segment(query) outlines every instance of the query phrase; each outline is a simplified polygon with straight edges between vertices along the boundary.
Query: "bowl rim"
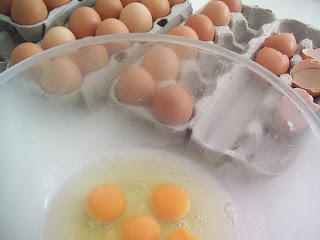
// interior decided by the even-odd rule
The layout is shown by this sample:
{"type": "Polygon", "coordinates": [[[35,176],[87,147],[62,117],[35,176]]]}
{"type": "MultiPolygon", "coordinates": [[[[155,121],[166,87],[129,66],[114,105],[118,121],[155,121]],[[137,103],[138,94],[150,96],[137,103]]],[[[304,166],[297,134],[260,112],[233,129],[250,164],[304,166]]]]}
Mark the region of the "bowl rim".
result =
{"type": "Polygon", "coordinates": [[[70,52],[77,49],[89,46],[103,44],[110,42],[126,41],[137,42],[150,42],[173,43],[197,48],[201,50],[227,58],[249,69],[268,81],[272,86],[274,88],[289,98],[292,102],[301,112],[304,115],[307,122],[319,143],[320,143],[320,119],[301,97],[289,86],[282,82],[279,77],[278,77],[263,67],[250,59],[240,54],[208,42],[204,42],[188,38],[166,34],[152,33],[128,33],[124,34],[116,34],[92,37],[78,40],[54,47],[44,51],[14,65],[0,74],[0,87],[28,68],[40,62],[47,60],[56,56],[70,52]]]}

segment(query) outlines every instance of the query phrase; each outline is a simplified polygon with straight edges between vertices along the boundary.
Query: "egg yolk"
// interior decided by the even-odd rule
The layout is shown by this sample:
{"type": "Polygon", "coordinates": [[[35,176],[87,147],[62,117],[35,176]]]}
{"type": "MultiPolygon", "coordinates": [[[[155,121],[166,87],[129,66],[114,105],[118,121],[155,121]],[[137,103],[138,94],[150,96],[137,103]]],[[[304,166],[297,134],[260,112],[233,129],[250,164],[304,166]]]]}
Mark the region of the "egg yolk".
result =
{"type": "Polygon", "coordinates": [[[160,186],[153,192],[151,202],[152,200],[152,205],[155,211],[161,216],[167,219],[176,219],[185,216],[188,212],[190,208],[190,200],[188,194],[179,186],[175,184],[165,184],[160,186]]]}
{"type": "Polygon", "coordinates": [[[115,186],[111,185],[99,185],[91,190],[87,197],[87,208],[89,215],[98,220],[105,222],[111,222],[116,220],[121,217],[125,210],[127,205],[126,197],[122,190],[115,186]]]}
{"type": "Polygon", "coordinates": [[[198,238],[192,234],[190,233],[185,229],[179,229],[174,231],[170,234],[170,236],[165,240],[198,240],[198,238]]]}
{"type": "Polygon", "coordinates": [[[160,226],[156,220],[156,219],[151,216],[145,215],[138,215],[127,219],[124,221],[121,227],[121,239],[124,240],[159,240],[160,232],[160,226]]]}

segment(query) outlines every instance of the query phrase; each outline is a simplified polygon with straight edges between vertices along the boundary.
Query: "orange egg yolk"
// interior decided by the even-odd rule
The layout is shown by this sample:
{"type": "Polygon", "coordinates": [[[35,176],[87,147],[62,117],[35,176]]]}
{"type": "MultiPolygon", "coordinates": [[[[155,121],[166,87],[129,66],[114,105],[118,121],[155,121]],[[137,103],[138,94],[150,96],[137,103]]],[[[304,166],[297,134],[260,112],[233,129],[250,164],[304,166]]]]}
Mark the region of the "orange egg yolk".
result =
{"type": "Polygon", "coordinates": [[[115,186],[111,185],[99,185],[91,190],[87,197],[87,208],[89,215],[98,220],[105,222],[111,222],[116,220],[121,217],[125,210],[127,205],[126,197],[122,190],[115,186]]]}
{"type": "Polygon", "coordinates": [[[162,217],[169,219],[176,219],[185,216],[188,212],[190,208],[190,200],[188,194],[179,186],[175,184],[165,184],[160,186],[153,192],[151,202],[152,200],[152,205],[155,211],[162,217]]]}
{"type": "Polygon", "coordinates": [[[121,239],[124,240],[159,240],[160,232],[160,226],[156,220],[156,219],[151,216],[145,215],[138,215],[127,219],[124,221],[121,227],[121,239]]]}
{"type": "Polygon", "coordinates": [[[165,240],[198,240],[198,238],[192,234],[190,233],[185,229],[179,229],[174,231],[170,234],[170,236],[165,240]]]}

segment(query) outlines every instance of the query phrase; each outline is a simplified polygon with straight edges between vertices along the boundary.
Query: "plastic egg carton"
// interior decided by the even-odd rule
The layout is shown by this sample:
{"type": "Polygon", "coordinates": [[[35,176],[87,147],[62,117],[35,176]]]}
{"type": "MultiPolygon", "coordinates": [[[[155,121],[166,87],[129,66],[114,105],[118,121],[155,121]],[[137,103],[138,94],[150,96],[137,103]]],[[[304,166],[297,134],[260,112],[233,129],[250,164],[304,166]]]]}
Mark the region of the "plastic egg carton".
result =
{"type": "Polygon", "coordinates": [[[0,14],[0,30],[6,31],[14,34],[19,33],[25,41],[36,42],[41,40],[46,32],[52,27],[65,24],[74,10],[82,6],[88,6],[93,7],[96,1],[97,0],[72,0],[67,4],[54,9],[48,13],[48,17],[43,21],[33,25],[21,25],[14,23],[10,17],[2,14],[0,14]]]}
{"type": "MultiPolygon", "coordinates": [[[[116,78],[125,70],[139,59],[150,48],[156,44],[154,43],[148,43],[138,42],[133,44],[129,48],[125,50],[112,55],[107,66],[97,71],[90,73],[85,76],[84,83],[81,89],[87,106],[91,110],[95,110],[105,103],[109,96],[108,91],[116,78]]],[[[185,1],[184,3],[173,6],[169,15],[166,17],[158,19],[153,23],[153,27],[148,33],[168,33],[173,28],[181,23],[192,14],[192,8],[189,1],[185,1]]]]}

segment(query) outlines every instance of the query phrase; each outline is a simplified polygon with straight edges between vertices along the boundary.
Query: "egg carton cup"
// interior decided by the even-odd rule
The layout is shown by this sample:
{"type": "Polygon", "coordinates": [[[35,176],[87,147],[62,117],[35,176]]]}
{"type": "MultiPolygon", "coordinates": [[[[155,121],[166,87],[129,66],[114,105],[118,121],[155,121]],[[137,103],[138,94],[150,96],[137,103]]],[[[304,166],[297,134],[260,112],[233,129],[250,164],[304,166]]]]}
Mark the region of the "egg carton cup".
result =
{"type": "Polygon", "coordinates": [[[12,33],[13,36],[17,33],[22,36],[25,41],[36,42],[42,39],[45,33],[52,27],[60,25],[64,25],[68,20],[73,11],[78,8],[83,6],[87,6],[91,7],[95,5],[96,0],[72,0],[68,4],[61,6],[50,11],[47,18],[43,21],[33,25],[22,25],[14,23],[10,17],[2,14],[0,14],[0,30],[6,31],[12,33]]]}
{"type": "MultiPolygon", "coordinates": [[[[85,76],[84,84],[81,89],[87,106],[89,110],[96,111],[101,105],[105,104],[109,97],[108,91],[104,91],[104,89],[110,89],[115,79],[130,66],[134,64],[138,59],[146,53],[146,51],[158,43],[150,43],[136,42],[126,50],[113,54],[110,58],[110,60],[107,66],[97,71],[91,73],[85,76]]],[[[185,1],[184,3],[173,6],[169,15],[163,18],[158,19],[153,23],[153,27],[148,33],[167,33],[174,27],[180,24],[192,14],[192,8],[189,1],[185,1]]]]}

